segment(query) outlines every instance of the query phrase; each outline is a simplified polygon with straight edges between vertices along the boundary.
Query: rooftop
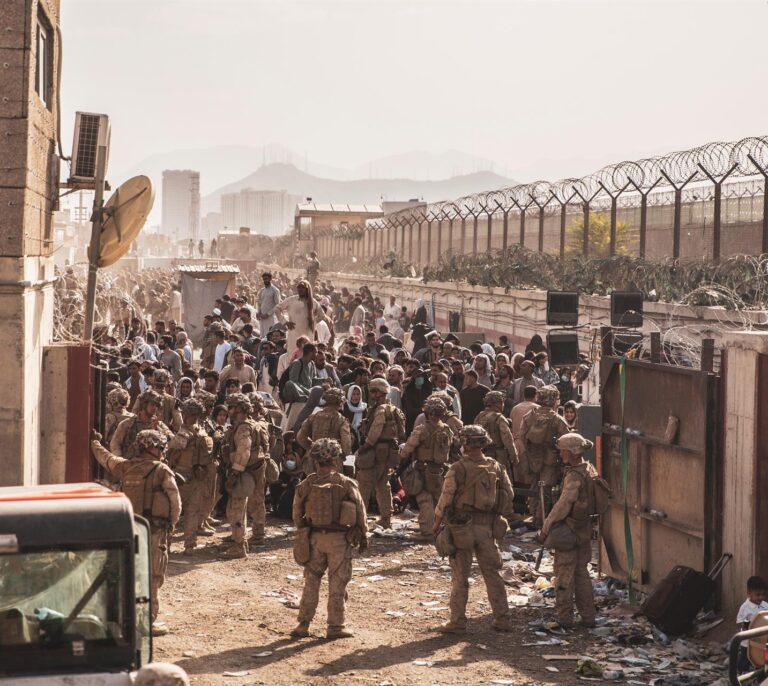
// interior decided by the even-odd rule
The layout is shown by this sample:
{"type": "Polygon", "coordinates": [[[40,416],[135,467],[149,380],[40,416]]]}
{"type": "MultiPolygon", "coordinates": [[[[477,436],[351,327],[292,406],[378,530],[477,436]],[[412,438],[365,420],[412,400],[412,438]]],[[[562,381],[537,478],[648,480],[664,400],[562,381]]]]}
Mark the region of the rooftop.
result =
{"type": "Polygon", "coordinates": [[[208,261],[204,263],[192,264],[180,264],[177,270],[183,273],[239,273],[240,269],[238,265],[234,264],[230,264],[213,261],[208,261]]]}
{"type": "Polygon", "coordinates": [[[355,205],[332,203],[301,203],[297,205],[296,214],[321,214],[326,213],[339,214],[343,213],[352,214],[370,214],[383,216],[383,211],[381,205],[355,205]]]}

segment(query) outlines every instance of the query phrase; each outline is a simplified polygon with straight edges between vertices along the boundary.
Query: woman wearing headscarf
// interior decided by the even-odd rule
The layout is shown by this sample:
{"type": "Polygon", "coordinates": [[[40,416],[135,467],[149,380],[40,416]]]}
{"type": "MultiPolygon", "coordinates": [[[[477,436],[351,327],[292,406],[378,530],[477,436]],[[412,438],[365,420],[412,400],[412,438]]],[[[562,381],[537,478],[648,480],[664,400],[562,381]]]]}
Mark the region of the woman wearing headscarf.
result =
{"type": "Polygon", "coordinates": [[[176,396],[180,403],[194,396],[194,384],[191,378],[187,377],[181,377],[176,385],[176,396]]]}
{"type": "Polygon", "coordinates": [[[411,323],[412,327],[418,324],[423,324],[426,326],[430,326],[428,313],[423,298],[415,299],[414,308],[414,314],[411,323]]]}
{"type": "Polygon", "coordinates": [[[525,349],[526,357],[528,359],[530,359],[527,354],[530,352],[534,354],[547,350],[540,335],[536,334],[533,335],[525,349]]]}
{"type": "Polygon", "coordinates": [[[360,444],[360,428],[367,409],[367,404],[362,399],[362,391],[359,385],[352,384],[347,391],[347,398],[343,408],[342,413],[349,421],[353,439],[352,451],[356,452],[360,444]]]}
{"type": "Polygon", "coordinates": [[[475,357],[472,368],[478,375],[478,384],[493,388],[495,382],[495,378],[491,367],[489,358],[484,352],[475,357]]]}
{"type": "Polygon", "coordinates": [[[155,353],[152,347],[146,343],[142,336],[136,336],[134,339],[134,349],[133,358],[139,362],[156,362],[157,360],[155,353]]]}

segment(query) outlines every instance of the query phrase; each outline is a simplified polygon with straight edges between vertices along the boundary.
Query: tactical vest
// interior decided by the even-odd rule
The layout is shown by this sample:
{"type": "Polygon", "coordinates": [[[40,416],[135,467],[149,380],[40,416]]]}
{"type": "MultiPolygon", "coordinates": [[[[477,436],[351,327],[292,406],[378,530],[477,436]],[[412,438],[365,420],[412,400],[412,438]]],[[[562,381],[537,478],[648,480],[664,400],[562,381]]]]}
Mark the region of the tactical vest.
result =
{"type": "Polygon", "coordinates": [[[186,478],[192,477],[193,469],[196,465],[207,466],[212,462],[213,441],[200,427],[195,427],[188,438],[186,447],[183,449],[176,449],[170,450],[167,458],[169,464],[186,478]]]}
{"type": "Polygon", "coordinates": [[[250,457],[246,469],[257,468],[261,466],[268,455],[269,447],[267,438],[266,445],[264,445],[264,439],[260,425],[266,422],[258,422],[251,418],[248,418],[241,424],[236,427],[232,427],[227,431],[224,441],[227,447],[226,454],[227,461],[231,463],[231,456],[236,453],[236,448],[234,438],[236,431],[244,424],[248,425],[251,433],[251,448],[250,457]]]}
{"type": "Polygon", "coordinates": [[[315,474],[308,476],[304,483],[309,492],[305,501],[305,519],[312,528],[325,528],[343,530],[348,529],[356,523],[356,505],[347,499],[347,490],[344,484],[344,477],[337,473],[333,473],[326,477],[320,477],[315,474]]]}
{"type": "Polygon", "coordinates": [[[490,513],[496,512],[498,508],[499,472],[498,463],[491,459],[486,459],[479,463],[467,458],[463,458],[451,468],[456,471],[457,488],[454,498],[454,508],[458,511],[470,512],[474,511],[490,513]]]}
{"type": "Polygon", "coordinates": [[[589,462],[583,462],[576,466],[565,468],[564,485],[567,480],[577,479],[579,483],[579,490],[576,502],[572,506],[567,522],[574,530],[591,526],[591,516],[595,511],[593,478],[598,475],[595,469],[589,462]]]}
{"type": "Polygon", "coordinates": [[[166,525],[170,517],[170,501],[161,486],[157,469],[163,469],[162,462],[154,460],[145,460],[139,459],[123,473],[121,490],[130,500],[135,513],[145,517],[156,525],[166,525]]]}
{"type": "Polygon", "coordinates": [[[314,415],[310,418],[311,438],[313,442],[321,438],[331,438],[339,440],[341,435],[342,422],[345,421],[344,417],[337,411],[322,410],[322,411],[314,415]]]}
{"type": "Polygon", "coordinates": [[[538,407],[531,410],[525,415],[524,420],[526,428],[525,435],[526,441],[535,445],[542,445],[553,448],[558,437],[553,424],[557,421],[557,415],[553,409],[548,407],[538,407]]]}
{"type": "Polygon", "coordinates": [[[448,426],[442,422],[435,424],[426,422],[422,431],[420,442],[415,452],[415,456],[417,460],[427,463],[444,464],[448,461],[448,457],[452,439],[452,433],[448,426]]]}
{"type": "Polygon", "coordinates": [[[133,414],[128,412],[122,413],[112,411],[107,414],[107,417],[114,417],[114,422],[109,430],[104,437],[104,445],[109,446],[109,445],[118,425],[123,421],[135,416],[133,414]]]}
{"type": "Polygon", "coordinates": [[[499,418],[503,416],[499,412],[491,410],[483,410],[476,418],[475,423],[483,427],[487,432],[493,443],[489,448],[498,449],[504,449],[504,445],[501,436],[499,425],[499,418]]]}
{"type": "Polygon", "coordinates": [[[132,418],[124,421],[129,422],[123,438],[122,448],[123,456],[128,459],[131,459],[138,456],[137,452],[134,446],[136,438],[139,432],[143,430],[152,428],[150,421],[142,422],[136,415],[132,418]]]}
{"type": "Polygon", "coordinates": [[[173,413],[177,406],[177,400],[178,399],[164,392],[161,407],[161,415],[160,419],[168,426],[171,427],[173,423],[173,413]]]}
{"type": "Polygon", "coordinates": [[[381,408],[385,418],[383,428],[379,437],[378,442],[391,441],[400,441],[404,439],[404,431],[405,423],[404,416],[401,411],[393,406],[388,402],[375,407],[373,412],[364,420],[361,426],[361,433],[366,437],[376,413],[381,408]]]}

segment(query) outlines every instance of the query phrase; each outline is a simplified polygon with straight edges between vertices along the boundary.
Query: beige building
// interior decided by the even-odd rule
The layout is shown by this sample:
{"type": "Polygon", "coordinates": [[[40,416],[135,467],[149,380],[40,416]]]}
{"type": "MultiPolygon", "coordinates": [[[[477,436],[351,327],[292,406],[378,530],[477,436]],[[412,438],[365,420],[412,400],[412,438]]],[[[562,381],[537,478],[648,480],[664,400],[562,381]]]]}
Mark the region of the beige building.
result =
{"type": "Polygon", "coordinates": [[[236,193],[222,194],[221,199],[221,211],[223,228],[228,231],[237,230],[241,227],[248,227],[253,234],[276,235],[281,235],[291,226],[295,205],[301,200],[300,196],[291,195],[285,190],[279,191],[244,189],[236,193]]]}
{"type": "Polygon", "coordinates": [[[162,187],[162,218],[161,225],[163,233],[171,237],[174,242],[187,240],[191,237],[196,242],[200,236],[200,177],[199,172],[191,170],[164,170],[163,174],[162,187]]]}
{"type": "Polygon", "coordinates": [[[57,205],[59,160],[57,142],[61,132],[57,128],[59,109],[58,63],[60,58],[59,20],[60,0],[3,0],[1,7],[0,60],[4,68],[0,69],[0,122],[3,134],[0,138],[0,317],[0,364],[2,368],[3,392],[0,397],[0,485],[34,484],[39,481],[43,351],[52,339],[54,270],[52,256],[54,233],[53,212],[57,205]]]}

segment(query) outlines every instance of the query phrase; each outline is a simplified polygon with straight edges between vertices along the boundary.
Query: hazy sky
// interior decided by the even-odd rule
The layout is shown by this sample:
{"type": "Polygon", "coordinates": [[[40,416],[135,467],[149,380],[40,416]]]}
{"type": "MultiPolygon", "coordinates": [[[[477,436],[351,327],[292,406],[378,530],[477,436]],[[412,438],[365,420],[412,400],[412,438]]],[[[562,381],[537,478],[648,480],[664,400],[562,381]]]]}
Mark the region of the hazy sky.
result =
{"type": "Polygon", "coordinates": [[[765,56],[768,4],[763,0],[708,2],[634,2],[438,0],[310,0],[62,0],[64,129],[66,150],[74,110],[108,112],[113,126],[111,169],[130,167],[156,152],[230,144],[260,145],[278,141],[322,163],[349,168],[382,156],[420,149],[436,152],[454,149],[491,159],[521,181],[581,174],[604,163],[679,149],[707,142],[768,133],[768,61],[765,56]]]}

